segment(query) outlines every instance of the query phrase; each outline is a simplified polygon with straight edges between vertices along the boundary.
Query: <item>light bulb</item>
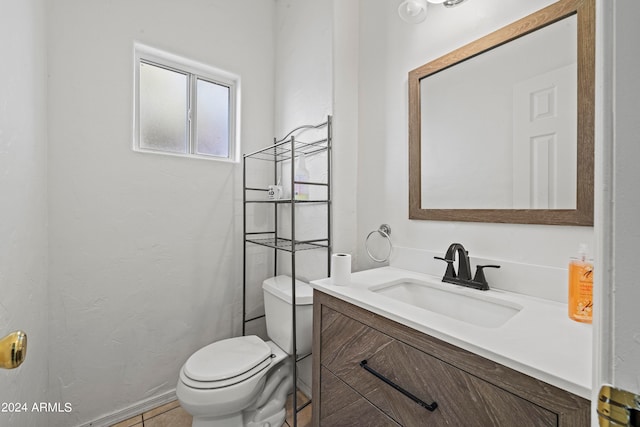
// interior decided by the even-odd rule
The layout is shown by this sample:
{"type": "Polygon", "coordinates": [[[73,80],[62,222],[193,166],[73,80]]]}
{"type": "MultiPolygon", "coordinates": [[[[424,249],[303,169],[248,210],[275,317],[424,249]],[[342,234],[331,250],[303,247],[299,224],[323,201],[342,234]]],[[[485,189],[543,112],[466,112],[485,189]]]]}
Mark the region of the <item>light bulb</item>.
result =
{"type": "Polygon", "coordinates": [[[420,6],[415,2],[409,0],[406,4],[406,11],[408,15],[414,17],[418,15],[421,11],[422,10],[420,6]]]}
{"type": "Polygon", "coordinates": [[[426,17],[426,12],[427,4],[426,0],[404,0],[400,5],[398,9],[398,13],[403,20],[409,23],[418,23],[423,21],[426,17]]]}

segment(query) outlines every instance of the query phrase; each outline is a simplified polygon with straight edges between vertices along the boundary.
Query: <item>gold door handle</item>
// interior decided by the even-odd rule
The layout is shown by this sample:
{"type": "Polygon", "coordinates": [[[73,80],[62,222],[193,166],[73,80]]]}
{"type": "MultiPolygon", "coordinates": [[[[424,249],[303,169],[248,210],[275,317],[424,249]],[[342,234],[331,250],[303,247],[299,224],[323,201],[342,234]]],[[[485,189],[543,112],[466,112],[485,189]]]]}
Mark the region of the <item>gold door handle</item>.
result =
{"type": "Polygon", "coordinates": [[[14,369],[21,365],[26,356],[27,346],[27,335],[22,331],[15,331],[0,339],[0,368],[9,369],[14,369]]]}

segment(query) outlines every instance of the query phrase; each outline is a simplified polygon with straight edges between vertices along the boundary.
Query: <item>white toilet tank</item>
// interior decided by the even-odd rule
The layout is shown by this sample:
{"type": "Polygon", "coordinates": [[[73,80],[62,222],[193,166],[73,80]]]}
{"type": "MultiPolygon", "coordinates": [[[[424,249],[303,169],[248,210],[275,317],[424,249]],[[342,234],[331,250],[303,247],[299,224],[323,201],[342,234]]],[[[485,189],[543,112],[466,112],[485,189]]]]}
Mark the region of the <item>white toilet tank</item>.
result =
{"type": "MultiPolygon", "coordinates": [[[[270,339],[274,342],[283,350],[289,354],[293,354],[292,325],[292,277],[281,275],[267,279],[263,283],[263,290],[267,333],[270,339]]],[[[296,280],[296,344],[298,356],[302,356],[311,352],[312,344],[312,322],[313,304],[312,295],[313,289],[306,283],[296,280]]]]}

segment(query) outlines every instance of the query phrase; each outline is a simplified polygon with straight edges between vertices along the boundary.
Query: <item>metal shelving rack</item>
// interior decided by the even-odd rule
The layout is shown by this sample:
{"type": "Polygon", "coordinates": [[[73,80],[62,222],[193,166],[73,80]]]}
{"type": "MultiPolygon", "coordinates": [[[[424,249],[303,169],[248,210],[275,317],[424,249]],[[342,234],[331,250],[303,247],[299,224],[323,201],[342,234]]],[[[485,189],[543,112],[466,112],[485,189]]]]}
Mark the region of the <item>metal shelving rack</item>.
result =
{"type": "Polygon", "coordinates": [[[312,402],[310,401],[298,408],[297,402],[298,380],[297,363],[310,355],[297,355],[296,330],[296,291],[295,287],[296,273],[296,251],[325,249],[327,256],[327,277],[330,276],[331,260],[332,211],[331,194],[332,117],[328,116],[325,122],[315,125],[306,125],[295,128],[279,141],[274,138],[274,144],[243,156],[243,306],[243,335],[245,335],[247,322],[259,319],[265,315],[247,319],[246,305],[247,285],[247,244],[254,244],[274,249],[273,276],[278,275],[278,251],[288,252],[291,258],[292,296],[292,335],[294,354],[290,356],[292,362],[293,400],[295,407],[293,418],[293,427],[297,427],[297,413],[312,402]],[[273,183],[278,183],[281,176],[282,162],[290,161],[290,179],[291,199],[266,199],[268,188],[247,186],[247,163],[251,160],[265,161],[273,163],[273,183]],[[296,208],[305,205],[326,205],[327,235],[313,240],[296,240],[296,208]],[[295,165],[297,156],[304,154],[307,158],[326,152],[326,182],[308,181],[295,181],[295,165]],[[272,231],[247,231],[247,204],[273,204],[274,219],[272,231]],[[302,185],[326,187],[325,198],[306,200],[294,199],[294,189],[297,184],[302,185]],[[278,221],[278,207],[290,205],[290,238],[283,237],[280,233],[278,221]],[[322,138],[305,141],[304,133],[313,130],[326,130],[322,138]],[[247,196],[258,193],[260,196],[253,198],[247,196]]]}

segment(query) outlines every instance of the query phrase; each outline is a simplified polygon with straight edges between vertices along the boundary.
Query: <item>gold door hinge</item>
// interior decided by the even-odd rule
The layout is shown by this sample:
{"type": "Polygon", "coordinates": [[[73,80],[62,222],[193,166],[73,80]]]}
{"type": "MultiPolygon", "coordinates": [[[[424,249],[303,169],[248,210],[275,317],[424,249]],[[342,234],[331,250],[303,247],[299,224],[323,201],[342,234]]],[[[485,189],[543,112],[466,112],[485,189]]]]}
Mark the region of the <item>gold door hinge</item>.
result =
{"type": "Polygon", "coordinates": [[[598,414],[600,427],[640,427],[640,396],[626,391],[614,388],[611,386],[605,385],[601,387],[598,400],[598,414]]]}
{"type": "Polygon", "coordinates": [[[27,335],[22,331],[15,331],[0,339],[0,368],[9,369],[17,368],[24,360],[26,356],[27,346],[27,335]]]}

